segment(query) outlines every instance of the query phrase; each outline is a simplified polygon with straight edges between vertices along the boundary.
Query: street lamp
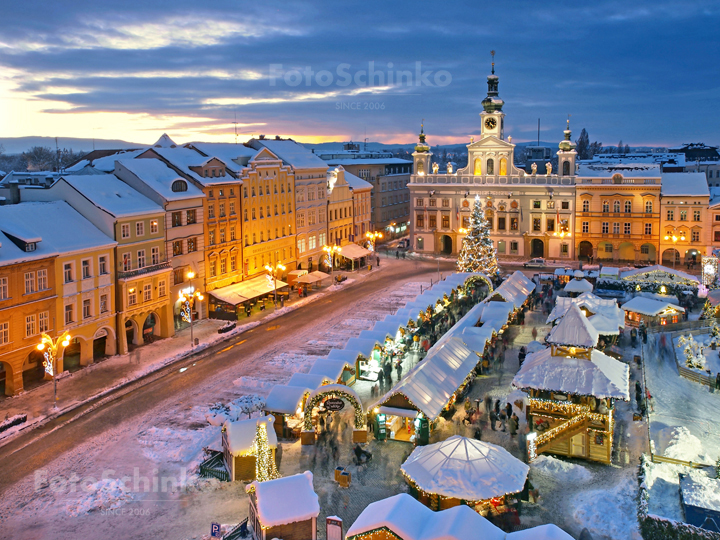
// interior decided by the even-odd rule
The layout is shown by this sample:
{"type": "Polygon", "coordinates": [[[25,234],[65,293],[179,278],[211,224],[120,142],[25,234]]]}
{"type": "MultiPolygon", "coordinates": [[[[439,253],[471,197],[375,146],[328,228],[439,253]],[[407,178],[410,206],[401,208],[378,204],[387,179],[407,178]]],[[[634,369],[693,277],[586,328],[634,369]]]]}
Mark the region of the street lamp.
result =
{"type": "Polygon", "coordinates": [[[55,341],[45,333],[41,333],[41,342],[37,345],[37,349],[43,352],[44,359],[43,364],[46,373],[52,377],[54,388],[54,403],[53,408],[57,410],[57,357],[60,351],[60,346],[64,350],[70,343],[70,334],[66,330],[61,336],[57,337],[55,341]]]}
{"type": "Polygon", "coordinates": [[[375,252],[375,247],[376,239],[380,239],[383,238],[383,234],[380,232],[371,232],[367,231],[366,236],[369,240],[371,244],[373,252],[374,250],[375,252]]]}
{"type": "MultiPolygon", "coordinates": [[[[667,234],[663,237],[665,241],[672,241],[674,246],[678,240],[683,241],[687,240],[684,234],[681,230],[679,237],[674,234],[667,234]]],[[[673,259],[673,269],[675,269],[676,261],[679,255],[679,254],[675,248],[673,248],[674,252],[673,259]]],[[[675,228],[672,229],[675,230],[675,228]]]]}
{"type": "MultiPolygon", "coordinates": [[[[196,300],[201,301],[205,298],[200,291],[196,291],[192,286],[188,290],[179,292],[179,297],[183,304],[181,311],[181,319],[190,324],[191,342],[191,348],[195,347],[194,346],[193,322],[192,311],[196,300]]],[[[192,271],[188,271],[186,275],[189,279],[193,279],[196,274],[192,271]]]]}
{"type": "Polygon", "coordinates": [[[265,268],[270,274],[273,278],[274,282],[274,300],[275,308],[277,305],[277,272],[279,271],[281,272],[286,270],[286,267],[280,263],[277,263],[275,267],[269,265],[265,265],[265,268]]]}
{"type": "Polygon", "coordinates": [[[341,247],[334,245],[330,246],[324,245],[322,249],[325,252],[331,257],[331,276],[334,271],[334,267],[335,253],[339,253],[342,251],[341,247]]]}

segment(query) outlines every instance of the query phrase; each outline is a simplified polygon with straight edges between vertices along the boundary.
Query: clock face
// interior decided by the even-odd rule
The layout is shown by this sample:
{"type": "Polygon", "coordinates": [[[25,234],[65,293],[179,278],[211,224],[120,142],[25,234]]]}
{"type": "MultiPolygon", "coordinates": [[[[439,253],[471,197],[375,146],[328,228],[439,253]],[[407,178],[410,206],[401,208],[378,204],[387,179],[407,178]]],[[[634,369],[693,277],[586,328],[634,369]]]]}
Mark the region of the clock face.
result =
{"type": "Polygon", "coordinates": [[[485,127],[489,129],[493,129],[497,126],[497,122],[495,118],[490,117],[485,120],[485,127]]]}

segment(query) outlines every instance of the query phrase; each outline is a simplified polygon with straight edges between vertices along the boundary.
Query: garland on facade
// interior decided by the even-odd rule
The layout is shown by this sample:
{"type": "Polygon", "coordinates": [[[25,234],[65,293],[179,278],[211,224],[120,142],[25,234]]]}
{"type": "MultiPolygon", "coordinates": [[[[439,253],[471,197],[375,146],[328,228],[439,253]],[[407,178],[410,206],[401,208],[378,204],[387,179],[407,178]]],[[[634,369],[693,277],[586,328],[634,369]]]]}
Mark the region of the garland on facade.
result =
{"type": "Polygon", "coordinates": [[[362,404],[358,401],[354,395],[346,391],[338,389],[334,389],[325,393],[321,392],[314,396],[306,402],[304,417],[304,431],[313,431],[312,416],[312,411],[322,400],[328,397],[339,397],[349,402],[354,407],[354,421],[355,429],[364,429],[365,425],[365,419],[363,411],[362,404]]]}
{"type": "Polygon", "coordinates": [[[614,290],[634,293],[641,292],[646,292],[679,296],[685,292],[689,292],[693,294],[697,294],[698,288],[697,284],[692,285],[688,283],[679,282],[671,279],[635,280],[620,280],[609,278],[599,278],[596,283],[597,289],[614,290]]]}
{"type": "Polygon", "coordinates": [[[490,224],[484,214],[480,197],[476,195],[473,211],[470,220],[470,228],[463,242],[457,265],[459,272],[481,272],[489,276],[497,276],[499,272],[496,253],[490,234],[490,224]]]}

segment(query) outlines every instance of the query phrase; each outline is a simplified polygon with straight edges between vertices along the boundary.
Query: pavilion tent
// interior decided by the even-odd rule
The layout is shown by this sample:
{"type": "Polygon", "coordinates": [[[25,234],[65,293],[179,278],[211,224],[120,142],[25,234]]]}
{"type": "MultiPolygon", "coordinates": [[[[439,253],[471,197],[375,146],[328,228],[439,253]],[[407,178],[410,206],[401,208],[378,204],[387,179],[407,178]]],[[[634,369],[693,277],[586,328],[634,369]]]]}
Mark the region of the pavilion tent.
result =
{"type": "MultiPolygon", "coordinates": [[[[394,340],[397,336],[399,329],[402,325],[402,323],[397,321],[389,320],[391,321],[385,320],[381,321],[378,321],[374,324],[373,329],[369,331],[373,333],[374,335],[378,333],[385,333],[385,335],[390,337],[394,340]]],[[[404,322],[407,323],[407,320],[404,322]]]]}
{"type": "MultiPolygon", "coordinates": [[[[619,275],[622,280],[631,280],[644,274],[649,274],[657,272],[672,275],[683,280],[699,284],[699,280],[697,277],[682,271],[660,265],[655,265],[623,272],[619,275]]],[[[604,274],[605,269],[603,269],[604,274]]]]}
{"type": "Polygon", "coordinates": [[[567,293],[580,293],[591,292],[593,289],[593,285],[585,279],[576,279],[578,278],[570,280],[565,286],[563,290],[567,293]]]}
{"type": "Polygon", "coordinates": [[[314,271],[308,274],[317,278],[320,280],[326,279],[331,277],[330,275],[325,273],[321,271],[314,271]]]}
{"type": "Polygon", "coordinates": [[[382,330],[365,330],[360,332],[359,337],[361,339],[365,339],[376,340],[374,341],[382,347],[385,342],[387,337],[395,338],[395,332],[391,336],[386,330],[380,329],[382,330]]]}
{"type": "Polygon", "coordinates": [[[478,355],[483,355],[487,344],[492,338],[495,328],[483,325],[482,327],[475,327],[465,328],[459,338],[465,343],[467,347],[478,355]]]}
{"type": "Polygon", "coordinates": [[[338,253],[342,256],[349,259],[356,260],[366,257],[374,253],[356,244],[351,243],[346,245],[342,246],[341,251],[338,253]]]}
{"type": "Polygon", "coordinates": [[[345,345],[344,349],[349,350],[358,351],[367,358],[370,356],[373,350],[378,343],[377,339],[350,338],[345,345]]]}
{"type": "Polygon", "coordinates": [[[333,349],[328,353],[327,358],[328,360],[337,361],[341,361],[346,363],[351,366],[354,366],[358,356],[362,354],[359,350],[347,349],[333,349]]]}
{"type": "Polygon", "coordinates": [[[280,280],[270,280],[265,276],[259,276],[242,282],[209,291],[210,295],[228,304],[236,305],[266,294],[272,293],[276,290],[287,286],[287,283],[280,280]]]}
{"type": "Polygon", "coordinates": [[[298,386],[310,388],[314,390],[324,384],[329,383],[331,384],[337,382],[329,377],[319,374],[294,373],[287,384],[289,386],[298,386]]]}
{"type": "Polygon", "coordinates": [[[494,319],[504,319],[506,322],[510,317],[514,309],[513,304],[509,302],[487,302],[484,306],[480,320],[480,322],[485,322],[494,319]]]}
{"type": "Polygon", "coordinates": [[[350,367],[354,369],[354,361],[351,365],[343,361],[319,359],[314,363],[309,372],[310,375],[320,375],[332,380],[333,384],[339,382],[346,367],[350,367]]]}
{"type": "Polygon", "coordinates": [[[553,328],[548,337],[547,342],[553,344],[563,346],[586,347],[588,348],[597,346],[599,334],[576,304],[572,304],[559,324],[553,328]]]}

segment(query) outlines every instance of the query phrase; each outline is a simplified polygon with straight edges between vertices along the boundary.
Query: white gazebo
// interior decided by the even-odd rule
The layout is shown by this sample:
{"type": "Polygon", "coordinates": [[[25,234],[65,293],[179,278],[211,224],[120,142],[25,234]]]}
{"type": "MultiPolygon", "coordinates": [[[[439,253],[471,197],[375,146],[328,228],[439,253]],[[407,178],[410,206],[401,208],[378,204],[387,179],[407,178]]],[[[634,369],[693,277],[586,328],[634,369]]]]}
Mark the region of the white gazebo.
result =
{"type": "Polygon", "coordinates": [[[573,295],[578,295],[584,293],[593,291],[593,285],[584,278],[584,274],[581,270],[576,270],[574,274],[574,279],[571,280],[565,285],[564,290],[567,293],[573,295]]]}

